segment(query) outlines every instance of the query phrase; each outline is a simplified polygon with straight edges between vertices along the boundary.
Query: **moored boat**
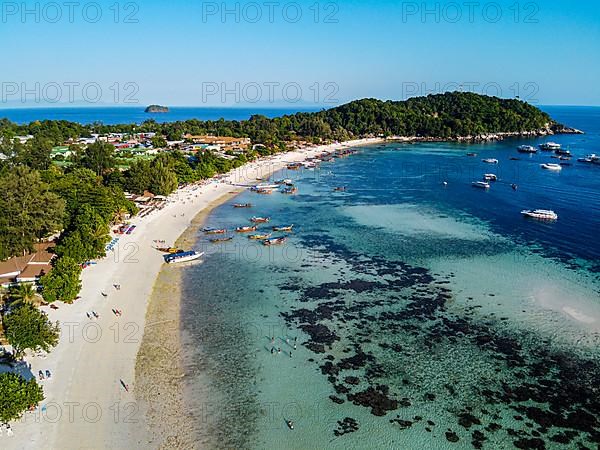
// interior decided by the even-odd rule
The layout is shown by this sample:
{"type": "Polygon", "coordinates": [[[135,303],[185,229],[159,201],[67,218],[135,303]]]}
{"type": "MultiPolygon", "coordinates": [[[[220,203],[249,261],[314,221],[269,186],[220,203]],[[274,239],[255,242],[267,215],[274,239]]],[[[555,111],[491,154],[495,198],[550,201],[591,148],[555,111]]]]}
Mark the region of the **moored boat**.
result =
{"type": "Polygon", "coordinates": [[[486,158],[481,161],[488,164],[497,164],[499,163],[498,159],[492,158],[486,158]]]}
{"type": "Polygon", "coordinates": [[[204,252],[200,253],[195,251],[190,251],[186,252],[182,252],[168,255],[164,256],[165,262],[170,264],[175,263],[179,263],[193,261],[198,259],[204,255],[204,252]]]}
{"type": "Polygon", "coordinates": [[[534,154],[532,153],[537,153],[538,150],[534,147],[530,145],[522,145],[517,148],[517,150],[521,153],[529,153],[534,154]]]}
{"type": "Polygon", "coordinates": [[[493,174],[484,174],[483,179],[485,181],[497,181],[498,179],[497,175],[493,174]]]}
{"type": "Polygon", "coordinates": [[[294,227],[293,223],[292,225],[288,226],[285,226],[273,227],[273,231],[278,232],[292,232],[294,227]]]}
{"type": "Polygon", "coordinates": [[[256,223],[268,223],[270,220],[270,218],[266,217],[252,217],[250,220],[251,222],[256,223]]]}
{"type": "Polygon", "coordinates": [[[568,150],[561,149],[557,149],[556,151],[555,149],[555,154],[563,156],[572,156],[571,152],[568,150]]]}
{"type": "Polygon", "coordinates": [[[287,188],[286,188],[281,191],[283,195],[284,194],[290,195],[295,194],[298,192],[298,188],[294,186],[292,186],[287,188]]]}
{"type": "Polygon", "coordinates": [[[252,204],[248,203],[244,204],[233,204],[234,208],[251,208],[252,206],[252,204]]]}
{"type": "Polygon", "coordinates": [[[207,228],[203,229],[203,232],[208,235],[224,234],[228,233],[226,229],[218,229],[210,228],[207,228]]]}
{"type": "Polygon", "coordinates": [[[245,233],[252,232],[257,230],[257,227],[255,226],[242,226],[244,227],[239,227],[234,230],[238,233],[245,233]]]}
{"type": "Polygon", "coordinates": [[[553,142],[548,142],[546,143],[540,144],[539,147],[541,150],[548,151],[555,151],[561,149],[561,145],[553,142]]]}
{"type": "Polygon", "coordinates": [[[268,239],[264,240],[263,243],[266,246],[271,246],[280,245],[284,244],[287,240],[287,238],[283,237],[279,238],[268,239]]]}
{"type": "Polygon", "coordinates": [[[541,210],[525,210],[520,213],[526,217],[541,220],[558,220],[558,215],[554,211],[548,210],[541,210]]]}
{"type": "Polygon", "coordinates": [[[595,154],[589,154],[591,155],[587,155],[583,158],[579,158],[578,161],[580,162],[589,163],[593,163],[597,160],[600,160],[600,157],[595,154]]]}
{"type": "Polygon", "coordinates": [[[472,182],[472,186],[477,188],[486,189],[490,189],[491,185],[489,183],[482,181],[474,181],[476,182],[472,182]]]}
{"type": "Polygon", "coordinates": [[[273,235],[270,233],[268,234],[256,234],[248,236],[249,239],[254,240],[263,240],[268,239],[273,235]]]}
{"type": "Polygon", "coordinates": [[[228,242],[233,240],[233,237],[221,237],[223,238],[219,238],[211,239],[210,242],[214,244],[223,243],[228,242]]]}
{"type": "Polygon", "coordinates": [[[562,170],[562,168],[560,164],[549,163],[545,163],[540,165],[541,168],[547,170],[554,171],[558,171],[562,170]]]}

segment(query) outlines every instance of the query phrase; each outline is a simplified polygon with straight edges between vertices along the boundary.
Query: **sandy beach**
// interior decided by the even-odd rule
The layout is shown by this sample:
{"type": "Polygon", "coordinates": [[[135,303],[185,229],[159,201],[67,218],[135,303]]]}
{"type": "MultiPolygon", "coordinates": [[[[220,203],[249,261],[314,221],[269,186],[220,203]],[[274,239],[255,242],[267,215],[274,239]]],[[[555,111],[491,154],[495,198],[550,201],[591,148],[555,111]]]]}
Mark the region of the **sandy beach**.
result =
{"type": "MultiPolygon", "coordinates": [[[[379,139],[366,139],[281,154],[248,164],[231,172],[221,179],[202,185],[183,188],[170,196],[166,207],[145,217],[131,220],[137,227],[133,234],[119,236],[120,240],[114,251],[83,272],[81,298],[72,305],[60,304],[58,310],[45,309],[51,320],[60,322],[61,332],[59,345],[48,355],[27,355],[26,362],[31,364],[31,373],[49,369],[52,373],[52,379],[41,381],[46,398],[35,411],[28,413],[18,422],[13,424],[14,437],[2,439],[1,446],[8,449],[43,448],[56,449],[157,448],[161,445],[188,447],[183,443],[164,444],[166,430],[156,429],[149,431],[146,415],[157,417],[160,411],[151,411],[153,403],[146,401],[136,402],[136,395],[143,399],[161,399],[168,409],[177,410],[176,387],[166,392],[142,390],[136,387],[136,361],[146,326],[147,311],[152,321],[145,339],[152,344],[167,333],[169,337],[157,351],[169,351],[168,339],[176,339],[177,331],[178,294],[172,283],[178,276],[176,268],[171,268],[158,280],[156,289],[169,294],[174,300],[168,313],[160,309],[166,305],[154,305],[148,310],[149,300],[164,263],[154,241],[164,241],[171,246],[190,227],[199,213],[208,211],[222,199],[257,183],[256,179],[266,177],[293,161],[299,161],[338,148],[377,143],[379,139]],[[99,315],[99,319],[88,319],[87,314],[93,311],[99,315]],[[112,309],[122,310],[122,317],[114,316],[112,309]],[[162,325],[158,319],[164,314],[165,318],[162,325]]],[[[138,377],[150,376],[144,370],[144,358],[149,358],[148,346],[144,346],[137,368],[138,377]]],[[[176,364],[164,369],[171,385],[181,375],[176,364]]],[[[25,367],[23,374],[31,376],[25,367]]]]}

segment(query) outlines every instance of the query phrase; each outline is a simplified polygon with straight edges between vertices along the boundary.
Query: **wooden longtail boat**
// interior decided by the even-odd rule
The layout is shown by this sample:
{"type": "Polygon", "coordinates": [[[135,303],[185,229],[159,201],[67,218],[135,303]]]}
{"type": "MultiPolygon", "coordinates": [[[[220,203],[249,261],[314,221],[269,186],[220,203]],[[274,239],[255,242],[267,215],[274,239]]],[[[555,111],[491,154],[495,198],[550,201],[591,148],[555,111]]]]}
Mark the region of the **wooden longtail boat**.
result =
{"type": "Polygon", "coordinates": [[[245,227],[240,227],[236,228],[236,232],[241,233],[245,233],[252,232],[257,230],[257,227],[255,226],[250,227],[248,226],[243,226],[245,227]]]}
{"type": "Polygon", "coordinates": [[[256,223],[268,223],[270,220],[270,218],[256,217],[254,217],[250,219],[251,222],[256,223]]]}
{"type": "Polygon", "coordinates": [[[284,238],[280,238],[268,239],[263,241],[263,245],[268,246],[282,245],[283,244],[287,241],[287,238],[283,237],[284,238]]]}
{"type": "Polygon", "coordinates": [[[271,234],[254,234],[256,235],[252,235],[248,236],[249,239],[254,240],[263,240],[268,239],[273,235],[271,234]]]}
{"type": "Polygon", "coordinates": [[[278,232],[292,232],[293,230],[294,225],[290,225],[292,226],[274,227],[273,226],[273,231],[278,232]]]}

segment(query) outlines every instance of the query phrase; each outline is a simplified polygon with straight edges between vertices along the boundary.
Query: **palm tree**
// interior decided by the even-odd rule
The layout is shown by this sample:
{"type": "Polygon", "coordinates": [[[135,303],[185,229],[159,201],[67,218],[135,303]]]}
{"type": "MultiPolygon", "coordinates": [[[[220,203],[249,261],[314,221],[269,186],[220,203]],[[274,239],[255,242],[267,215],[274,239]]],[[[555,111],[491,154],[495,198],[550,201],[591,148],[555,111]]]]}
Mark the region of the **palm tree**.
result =
{"type": "Polygon", "coordinates": [[[32,284],[28,283],[22,283],[14,287],[9,290],[9,297],[11,304],[18,305],[29,304],[33,304],[38,297],[38,295],[32,284]]]}

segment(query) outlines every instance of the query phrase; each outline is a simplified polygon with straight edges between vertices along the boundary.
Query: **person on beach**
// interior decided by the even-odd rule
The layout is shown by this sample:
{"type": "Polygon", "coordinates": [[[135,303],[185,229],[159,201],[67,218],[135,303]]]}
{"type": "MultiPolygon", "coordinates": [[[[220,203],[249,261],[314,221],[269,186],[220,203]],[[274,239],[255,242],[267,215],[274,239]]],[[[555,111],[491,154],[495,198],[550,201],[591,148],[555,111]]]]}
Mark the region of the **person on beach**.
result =
{"type": "Polygon", "coordinates": [[[297,346],[295,343],[293,346],[294,350],[297,350],[297,346]]]}
{"type": "Polygon", "coordinates": [[[125,390],[127,392],[129,392],[129,388],[127,384],[121,379],[120,378],[120,382],[122,386],[125,390]]]}
{"type": "Polygon", "coordinates": [[[91,320],[91,316],[90,316],[89,312],[86,312],[87,317],[90,321],[91,320]]]}
{"type": "Polygon", "coordinates": [[[109,297],[108,296],[106,293],[102,292],[101,291],[101,295],[105,298],[109,297]]]}
{"type": "Polygon", "coordinates": [[[38,375],[39,376],[39,380],[44,380],[44,375],[42,371],[43,370],[39,370],[38,375]]]}
{"type": "Polygon", "coordinates": [[[48,370],[45,371],[46,376],[48,379],[51,378],[51,372],[48,370]]]}
{"type": "Polygon", "coordinates": [[[99,319],[99,315],[94,311],[92,311],[93,316],[97,319],[99,319]]]}
{"type": "Polygon", "coordinates": [[[278,348],[278,354],[281,354],[281,348],[278,348]]]}

